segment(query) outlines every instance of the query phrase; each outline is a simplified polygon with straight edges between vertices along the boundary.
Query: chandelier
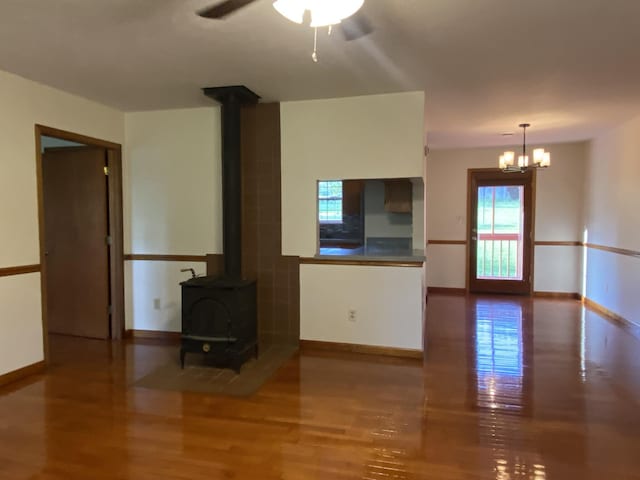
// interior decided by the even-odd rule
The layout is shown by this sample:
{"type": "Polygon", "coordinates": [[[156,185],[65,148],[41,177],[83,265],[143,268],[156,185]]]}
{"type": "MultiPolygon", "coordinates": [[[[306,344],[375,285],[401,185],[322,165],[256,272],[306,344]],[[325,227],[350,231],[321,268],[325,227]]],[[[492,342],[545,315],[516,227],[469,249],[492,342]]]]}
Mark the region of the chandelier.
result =
{"type": "Polygon", "coordinates": [[[303,24],[306,11],[310,12],[310,22],[309,26],[314,29],[314,47],[312,57],[314,62],[318,63],[317,48],[318,28],[327,27],[330,36],[333,26],[338,24],[343,20],[355,14],[364,5],[364,0],[276,0],[273,4],[274,8],[283,16],[294,23],[303,24]]]}
{"type": "Polygon", "coordinates": [[[523,140],[522,155],[518,155],[518,160],[516,165],[515,158],[515,153],[512,151],[505,151],[499,158],[499,167],[503,172],[510,173],[516,172],[520,173],[524,173],[529,170],[535,168],[545,168],[549,167],[551,162],[550,157],[550,153],[545,151],[543,148],[533,149],[533,160],[530,165],[529,157],[526,153],[526,129],[532,125],[524,123],[518,126],[523,129],[523,140]]]}

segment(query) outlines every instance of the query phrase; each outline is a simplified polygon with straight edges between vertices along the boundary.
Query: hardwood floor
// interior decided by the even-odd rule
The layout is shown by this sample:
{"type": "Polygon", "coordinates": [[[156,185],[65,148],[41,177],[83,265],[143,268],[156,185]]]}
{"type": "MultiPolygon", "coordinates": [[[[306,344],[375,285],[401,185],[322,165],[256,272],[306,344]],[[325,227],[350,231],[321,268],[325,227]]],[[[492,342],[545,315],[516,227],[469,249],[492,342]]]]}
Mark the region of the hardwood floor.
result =
{"type": "Polygon", "coordinates": [[[497,479],[640,479],[640,351],[638,338],[591,312],[585,312],[578,301],[433,295],[429,298],[427,316],[427,352],[425,362],[344,353],[306,352],[293,358],[254,397],[241,399],[135,388],[128,385],[177,353],[172,346],[105,342],[54,337],[51,342],[52,365],[47,373],[0,389],[0,479],[335,479],[497,479]]]}

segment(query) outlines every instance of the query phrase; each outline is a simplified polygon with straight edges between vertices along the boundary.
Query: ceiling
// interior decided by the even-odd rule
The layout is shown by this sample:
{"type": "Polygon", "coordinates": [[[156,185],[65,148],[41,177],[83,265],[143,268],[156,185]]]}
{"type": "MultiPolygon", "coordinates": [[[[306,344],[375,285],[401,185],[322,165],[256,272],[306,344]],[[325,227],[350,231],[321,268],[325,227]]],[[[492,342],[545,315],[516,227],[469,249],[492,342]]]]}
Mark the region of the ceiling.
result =
{"type": "Polygon", "coordinates": [[[504,131],[517,131],[517,123],[532,122],[531,142],[555,142],[588,139],[600,130],[640,114],[640,27],[640,2],[636,0],[367,0],[364,7],[376,29],[375,33],[359,41],[345,42],[337,31],[330,37],[320,35],[319,64],[311,62],[312,30],[286,21],[271,6],[272,0],[261,0],[220,22],[201,18],[193,13],[216,0],[1,0],[0,5],[0,69],[128,111],[211,105],[199,88],[242,83],[270,102],[418,90],[426,91],[427,138],[431,148],[482,146],[516,143],[520,140],[499,135],[504,131]]]}

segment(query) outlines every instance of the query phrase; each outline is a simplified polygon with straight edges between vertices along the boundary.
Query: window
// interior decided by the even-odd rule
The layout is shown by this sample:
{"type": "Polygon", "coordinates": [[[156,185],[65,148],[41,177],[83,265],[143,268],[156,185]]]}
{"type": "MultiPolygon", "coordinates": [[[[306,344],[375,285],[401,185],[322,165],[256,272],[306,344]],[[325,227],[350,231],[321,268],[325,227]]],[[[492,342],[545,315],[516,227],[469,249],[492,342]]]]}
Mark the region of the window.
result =
{"type": "Polygon", "coordinates": [[[318,203],[319,221],[322,223],[343,223],[343,188],[342,181],[318,181],[318,203]]]}

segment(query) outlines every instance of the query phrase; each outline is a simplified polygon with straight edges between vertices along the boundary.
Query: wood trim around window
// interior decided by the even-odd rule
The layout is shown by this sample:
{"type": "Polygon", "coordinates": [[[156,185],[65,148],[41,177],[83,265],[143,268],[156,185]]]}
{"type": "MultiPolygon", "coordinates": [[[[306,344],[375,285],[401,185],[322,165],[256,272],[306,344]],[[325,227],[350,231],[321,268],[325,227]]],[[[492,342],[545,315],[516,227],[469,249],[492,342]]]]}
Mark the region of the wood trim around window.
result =
{"type": "Polygon", "coordinates": [[[124,254],[124,261],[158,261],[181,262],[198,262],[207,263],[207,255],[179,255],[157,254],[124,254]]]}
{"type": "Polygon", "coordinates": [[[33,265],[26,265],[22,266],[6,267],[0,268],[0,277],[14,276],[17,275],[33,273],[37,273],[41,271],[41,267],[40,264],[35,264],[33,265]]]}
{"type": "Polygon", "coordinates": [[[469,292],[522,294],[523,295],[532,295],[534,291],[535,277],[534,267],[535,247],[533,239],[535,234],[536,200],[536,170],[530,170],[522,174],[515,175],[507,174],[496,168],[468,168],[467,173],[467,228],[466,232],[468,241],[466,248],[465,286],[469,292]],[[524,226],[523,253],[523,281],[516,281],[488,280],[476,279],[472,272],[475,259],[474,246],[470,239],[473,235],[472,228],[477,207],[477,200],[475,193],[479,187],[485,185],[524,185],[524,199],[525,219],[529,221],[524,226]]]}

